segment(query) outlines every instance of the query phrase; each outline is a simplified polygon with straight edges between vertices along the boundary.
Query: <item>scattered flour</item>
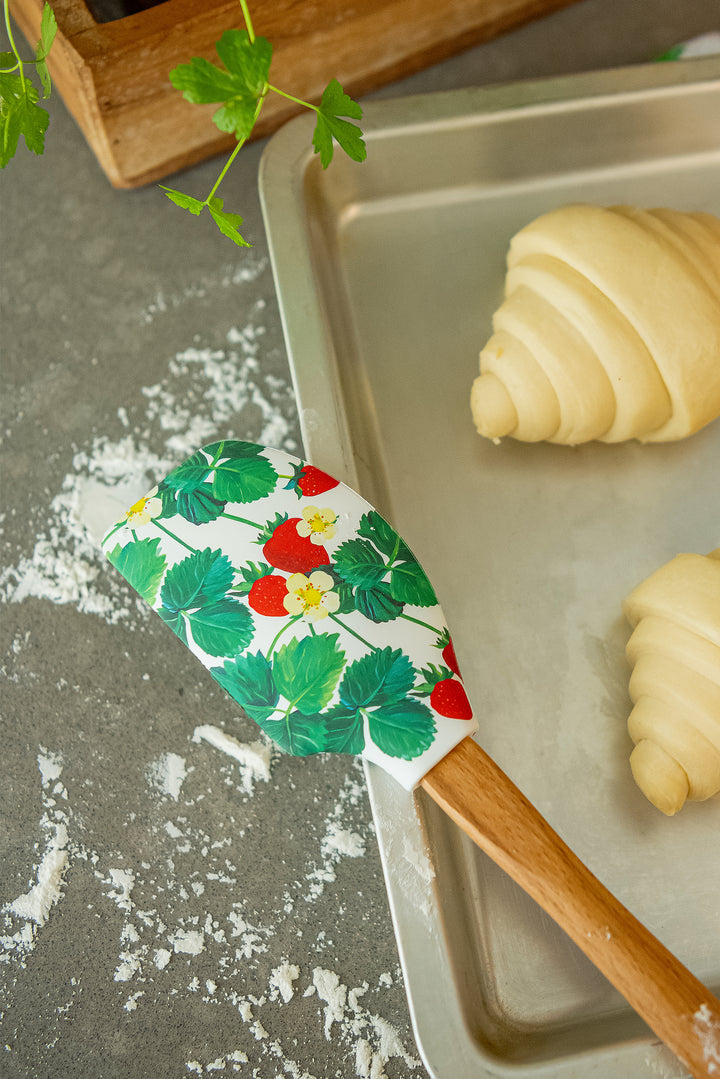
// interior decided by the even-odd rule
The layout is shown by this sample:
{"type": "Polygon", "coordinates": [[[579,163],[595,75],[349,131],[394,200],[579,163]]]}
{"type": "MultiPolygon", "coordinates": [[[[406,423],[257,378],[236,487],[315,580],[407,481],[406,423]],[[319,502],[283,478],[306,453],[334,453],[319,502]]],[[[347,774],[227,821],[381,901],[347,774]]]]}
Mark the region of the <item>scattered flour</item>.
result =
{"type": "Polygon", "coordinates": [[[143,389],[141,400],[120,407],[117,414],[124,433],[116,439],[101,435],[73,454],[72,467],[48,506],[36,508],[39,525],[32,553],[20,553],[17,561],[0,575],[0,599],[13,604],[34,596],[60,605],[71,604],[82,612],[96,614],[111,624],[136,620],[144,615],[144,608],[117,577],[108,573],[98,545],[104,533],[130,506],[175,466],[204,443],[220,436],[242,438],[294,452],[298,447],[293,433],[298,418],[291,381],[262,373],[258,358],[264,335],[264,302],[257,302],[244,328],[230,328],[225,348],[187,347],[169,360],[166,378],[143,389]],[[151,445],[162,445],[160,452],[150,449],[151,445]]]}
{"type": "MultiPolygon", "coordinates": [[[[95,921],[116,935],[117,950],[108,970],[109,984],[117,983],[117,1006],[126,1022],[159,1002],[165,1006],[174,995],[191,994],[206,1008],[234,1006],[256,1053],[260,1050],[273,1073],[295,1079],[319,1079],[295,1060],[292,1011],[316,997],[318,1033],[336,1042],[339,1053],[358,1079],[383,1079],[388,1061],[413,1071],[420,1066],[388,1022],[360,1006],[368,985],[349,989],[327,964],[308,972],[278,947],[278,937],[302,938],[293,921],[299,906],[315,901],[335,878],[339,862],[364,856],[373,825],[353,823],[365,788],[359,767],[353,765],[328,817],[309,840],[304,876],[275,898],[278,905],[265,916],[244,909],[241,872],[243,829],[234,819],[201,825],[203,792],[188,795],[192,750],[187,745],[179,752],[165,751],[146,765],[146,804],[120,807],[121,826],[135,826],[140,811],[148,815],[143,858],[117,850],[93,851],[84,814],[91,813],[91,799],[76,813],[62,779],[69,766],[60,753],[40,746],[37,755],[41,797],[40,840],[29,857],[27,889],[0,907],[0,961],[23,971],[53,911],[79,883],[72,866],[84,869],[84,932],[92,933],[95,921]],[[261,996],[240,993],[269,959],[272,968],[261,996]]],[[[165,376],[118,407],[113,435],[95,437],[74,451],[67,474],[43,506],[36,507],[38,527],[32,550],[17,551],[12,566],[0,575],[0,600],[12,604],[33,598],[68,606],[111,623],[137,627],[147,615],[145,609],[99,554],[99,538],[126,508],[197,447],[217,437],[238,437],[295,452],[296,408],[291,382],[262,373],[258,358],[265,334],[263,302],[254,307],[245,327],[230,329],[223,348],[207,348],[195,343],[169,359],[165,376]]],[[[246,744],[208,723],[194,729],[192,745],[208,745],[232,760],[234,786],[248,798],[271,787],[275,751],[264,735],[246,744]]],[[[218,1046],[200,1060],[197,1046],[185,1065],[188,1075],[244,1073],[248,1058],[240,1039],[218,1054],[218,1046]]],[[[159,293],[141,316],[148,324],[188,298],[159,293]]],[[[266,265],[246,264],[225,274],[227,286],[258,277],[266,265]]],[[[82,991],[80,968],[68,980],[69,999],[57,1011],[62,1018],[82,991]]],[[[310,948],[317,953],[331,944],[324,932],[310,948]]],[[[379,978],[377,993],[395,984],[389,973],[379,978]]],[[[18,656],[29,642],[17,638],[11,649],[18,656]]],[[[91,781],[78,776],[71,791],[91,781]]],[[[79,918],[76,891],[73,916],[79,918]]]]}
{"type": "Polygon", "coordinates": [[[253,793],[255,783],[259,780],[265,781],[269,780],[272,754],[272,742],[264,735],[259,739],[250,743],[242,743],[219,728],[211,725],[202,725],[195,728],[192,737],[194,743],[205,742],[238,761],[242,788],[248,795],[253,793]]]}
{"type": "MultiPolygon", "coordinates": [[[[295,965],[290,963],[288,959],[284,959],[280,966],[276,967],[271,973],[269,984],[272,990],[276,990],[279,994],[283,1002],[287,1004],[292,998],[294,994],[294,989],[293,984],[299,977],[299,968],[295,965]]],[[[271,999],[275,999],[271,991],[271,999]]]]}
{"type": "Polygon", "coordinates": [[[68,839],[66,826],[62,822],[55,823],[44,817],[40,824],[51,833],[45,852],[37,870],[37,880],[28,893],[20,896],[3,909],[40,927],[46,924],[51,908],[60,900],[64,876],[68,861],[67,843],[68,839]]]}
{"type": "Polygon", "coordinates": [[[708,1006],[703,1004],[693,1016],[695,1030],[701,1042],[704,1059],[707,1064],[709,1076],[720,1075],[720,1018],[712,1014],[708,1006]]]}
{"type": "Polygon", "coordinates": [[[185,759],[174,753],[169,752],[162,755],[155,761],[150,764],[147,771],[149,781],[165,794],[177,801],[179,797],[182,784],[188,773],[185,759]]]}
{"type": "Polygon", "coordinates": [[[33,950],[39,930],[46,924],[52,909],[62,898],[69,857],[68,814],[64,808],[58,808],[54,795],[65,790],[59,782],[63,765],[61,756],[40,746],[37,756],[42,792],[43,815],[40,820],[40,828],[47,837],[44,853],[39,863],[34,869],[35,879],[28,892],[5,904],[0,911],[4,918],[7,933],[0,935],[0,962],[9,960],[15,955],[24,963],[24,957],[33,950]],[[18,927],[18,921],[24,923],[18,927]]]}

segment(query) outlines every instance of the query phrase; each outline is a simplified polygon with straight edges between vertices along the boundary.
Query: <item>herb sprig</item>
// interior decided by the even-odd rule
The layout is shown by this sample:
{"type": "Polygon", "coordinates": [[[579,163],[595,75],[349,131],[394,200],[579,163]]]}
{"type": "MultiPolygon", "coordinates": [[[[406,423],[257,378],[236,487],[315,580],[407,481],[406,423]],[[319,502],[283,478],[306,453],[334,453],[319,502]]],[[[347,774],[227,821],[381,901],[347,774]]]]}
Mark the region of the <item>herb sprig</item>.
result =
{"type": "Polygon", "coordinates": [[[366,148],[360,127],[351,121],[362,119],[362,107],[345,92],[337,79],[332,79],[324,91],[319,106],[305,101],[271,84],[268,80],[273,48],[267,39],[255,35],[246,0],[239,0],[247,30],[232,29],[225,31],[216,45],[220,66],[202,57],[194,57],[189,64],[180,64],[170,72],[170,81],[188,101],[198,104],[219,103],[212,120],[220,130],[235,136],[237,143],[206,199],[201,200],[171,188],[159,185],[173,202],[197,216],[206,208],[222,233],[239,246],[252,246],[240,234],[241,216],[225,210],[223,201],[216,193],[239,151],[253,131],[268,93],[275,93],[315,112],[316,120],[312,143],[324,169],[332,162],[336,142],[353,161],[362,162],[366,157],[366,148]]]}
{"type": "Polygon", "coordinates": [[[40,91],[26,70],[27,66],[35,68],[44,100],[51,94],[51,81],[46,62],[57,30],[56,18],[49,3],[45,3],[41,18],[41,32],[33,61],[23,61],[15,44],[9,13],[9,0],[4,0],[5,27],[11,51],[0,53],[0,168],[4,168],[15,154],[21,134],[29,151],[39,154],[44,153],[44,141],[49,122],[49,115],[46,109],[39,105],[40,91]]]}

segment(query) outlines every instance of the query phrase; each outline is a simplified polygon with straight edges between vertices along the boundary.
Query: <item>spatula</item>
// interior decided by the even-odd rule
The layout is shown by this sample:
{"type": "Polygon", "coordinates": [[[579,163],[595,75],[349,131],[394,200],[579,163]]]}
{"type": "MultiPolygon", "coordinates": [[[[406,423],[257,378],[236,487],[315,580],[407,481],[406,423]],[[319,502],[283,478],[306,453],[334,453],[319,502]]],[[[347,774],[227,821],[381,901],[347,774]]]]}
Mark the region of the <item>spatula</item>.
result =
{"type": "Polygon", "coordinates": [[[197,451],[133,506],[102,540],[109,561],[179,637],[219,683],[284,751],[300,756],[327,751],[361,755],[388,770],[408,791],[421,786],[469,836],[551,915],[697,1079],[720,1076],[720,1003],[587,869],[474,739],[478,728],[460,676],[448,627],[429,579],[405,542],[380,514],[355,491],[311,465],[281,451],[242,441],[219,441],[197,451]]]}

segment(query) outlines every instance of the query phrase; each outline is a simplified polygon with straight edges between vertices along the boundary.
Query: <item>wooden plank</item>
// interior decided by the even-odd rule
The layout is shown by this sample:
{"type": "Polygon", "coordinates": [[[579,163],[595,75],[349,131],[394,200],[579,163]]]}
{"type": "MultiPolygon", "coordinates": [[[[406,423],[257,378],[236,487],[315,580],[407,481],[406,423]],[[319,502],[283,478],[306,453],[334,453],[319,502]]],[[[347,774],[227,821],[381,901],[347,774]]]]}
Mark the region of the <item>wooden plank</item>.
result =
{"type": "MultiPolygon", "coordinates": [[[[199,55],[217,61],[214,45],[225,29],[244,26],[237,0],[167,0],[158,6],[109,23],[96,23],[82,0],[52,0],[59,30],[48,65],[55,84],[113,186],[127,188],[147,184],[235,146],[232,137],[220,133],[210,119],[217,106],[191,106],[171,85],[167,75],[172,68],[199,55]]],[[[337,77],[349,94],[359,96],[578,0],[446,0],[442,5],[430,0],[363,0],[362,6],[343,0],[255,0],[251,7],[255,32],[270,39],[274,48],[271,78],[275,84],[306,100],[317,101],[330,78],[337,77]]],[[[299,110],[294,104],[275,95],[268,96],[253,137],[268,135],[299,110]]],[[[12,14],[32,46],[38,39],[43,0],[10,0],[12,14]]]]}

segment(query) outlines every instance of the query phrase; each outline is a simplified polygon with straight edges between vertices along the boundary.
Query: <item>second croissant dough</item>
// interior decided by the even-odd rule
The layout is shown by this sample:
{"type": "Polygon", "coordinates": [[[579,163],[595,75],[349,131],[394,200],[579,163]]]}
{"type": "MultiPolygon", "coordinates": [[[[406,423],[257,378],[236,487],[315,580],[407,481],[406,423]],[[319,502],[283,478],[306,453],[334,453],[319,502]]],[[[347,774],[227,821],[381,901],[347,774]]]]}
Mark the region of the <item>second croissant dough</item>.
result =
{"type": "Polygon", "coordinates": [[[629,690],[634,706],[627,725],[635,747],[629,759],[635,780],[651,802],[669,816],[680,810],[686,799],[703,800],[720,792],[720,547],[706,556],[693,553],[679,554],[636,587],[622,604],[625,614],[634,630],[627,644],[627,655],[633,667],[629,690]]]}
{"type": "Polygon", "coordinates": [[[671,441],[689,436],[720,415],[720,220],[707,213],[687,213],[666,209],[643,210],[623,205],[610,208],[579,204],[566,206],[543,215],[518,232],[510,242],[504,301],[493,317],[493,334],[480,355],[480,374],[473,385],[471,401],[474,421],[481,435],[495,439],[508,435],[523,441],[548,441],[571,445],[588,441],[671,441]]]}

